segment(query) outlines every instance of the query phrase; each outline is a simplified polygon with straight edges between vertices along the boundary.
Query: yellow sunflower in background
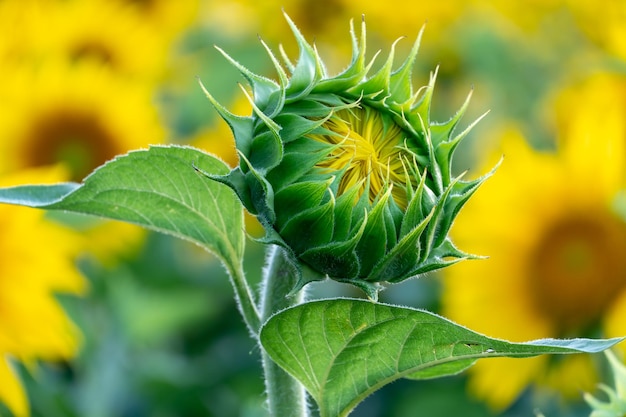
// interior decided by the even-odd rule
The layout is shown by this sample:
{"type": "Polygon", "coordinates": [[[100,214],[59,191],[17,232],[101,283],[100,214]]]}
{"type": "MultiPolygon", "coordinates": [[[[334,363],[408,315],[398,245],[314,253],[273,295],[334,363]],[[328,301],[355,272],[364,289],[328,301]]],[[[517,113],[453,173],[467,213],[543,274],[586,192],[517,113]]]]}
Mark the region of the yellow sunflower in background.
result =
{"type": "MultiPolygon", "coordinates": [[[[460,248],[486,256],[490,259],[463,263],[444,270],[443,314],[460,323],[487,334],[515,341],[522,341],[546,337],[613,336],[626,334],[626,222],[614,210],[614,200],[624,185],[626,165],[625,106],[617,106],[614,90],[579,90],[567,100],[569,112],[560,129],[562,133],[555,152],[541,152],[531,149],[517,129],[511,128],[501,136],[501,147],[485,162],[488,168],[503,154],[504,160],[500,168],[467,205],[452,229],[453,238],[460,248]]],[[[578,398],[581,391],[593,389],[596,377],[590,356],[578,355],[557,360],[548,356],[522,360],[497,359],[479,362],[470,372],[470,389],[497,409],[506,408],[529,384],[543,385],[562,392],[564,396],[578,398]]]]}
{"type": "Polygon", "coordinates": [[[32,26],[32,22],[27,17],[28,15],[39,13],[40,5],[31,1],[18,2],[20,1],[0,1],[0,62],[3,67],[10,64],[20,63],[28,58],[28,51],[33,42],[32,38],[35,32],[32,26]]]}
{"type": "Polygon", "coordinates": [[[5,172],[30,167],[43,166],[62,162],[70,169],[72,181],[80,181],[95,168],[117,155],[132,150],[164,142],[165,131],[152,98],[152,90],[143,84],[133,83],[112,75],[100,66],[94,64],[68,65],[63,62],[50,62],[45,67],[34,69],[24,67],[7,69],[0,80],[0,170],[5,172]]]}
{"type": "MultiPolygon", "coordinates": [[[[39,360],[51,360],[68,359],[76,353],[81,336],[54,296],[58,293],[81,294],[85,288],[85,282],[73,262],[82,248],[82,240],[76,234],[45,219],[42,211],[2,205],[0,211],[0,401],[6,404],[17,417],[28,416],[28,404],[17,375],[12,367],[13,360],[19,360],[27,364],[39,360]]],[[[66,179],[66,170],[58,167],[25,170],[20,173],[0,176],[0,186],[33,183],[51,183],[66,179]]]]}
{"type": "MultiPolygon", "coordinates": [[[[273,45],[284,41],[285,35],[291,31],[285,22],[275,19],[282,7],[297,25],[306,38],[314,38],[316,46],[322,50],[328,64],[345,65],[345,52],[351,45],[343,43],[337,44],[336,39],[345,37],[348,20],[353,19],[357,27],[362,16],[367,21],[368,31],[368,48],[375,53],[378,46],[386,46],[397,39],[399,34],[409,38],[405,46],[409,48],[422,25],[428,21],[428,36],[434,37],[445,27],[462,17],[467,2],[458,0],[439,2],[399,2],[396,7],[390,7],[387,3],[376,0],[355,1],[347,0],[292,0],[288,1],[270,0],[262,2],[253,0],[238,0],[229,2],[207,2],[203,4],[201,18],[204,24],[212,28],[219,27],[232,36],[252,36],[259,32],[269,44],[273,45]]],[[[296,44],[283,45],[288,53],[297,53],[296,44]]]]}
{"type": "Polygon", "coordinates": [[[601,8],[597,2],[588,1],[568,0],[574,13],[576,20],[589,39],[596,43],[600,48],[622,60],[626,60],[626,3],[622,0],[604,0],[601,4],[601,8]]]}
{"type": "Polygon", "coordinates": [[[140,18],[157,29],[165,36],[174,37],[178,36],[183,30],[187,29],[194,24],[198,14],[200,0],[111,0],[112,3],[123,6],[140,18]]]}
{"type": "MultiPolygon", "coordinates": [[[[144,83],[134,83],[124,78],[116,77],[109,71],[93,62],[69,65],[63,62],[50,63],[39,69],[24,67],[7,68],[0,80],[0,172],[12,172],[26,168],[47,166],[62,163],[70,172],[69,179],[78,182],[94,169],[119,154],[164,142],[166,133],[152,99],[152,90],[144,83]]],[[[127,245],[145,234],[141,228],[118,222],[105,222],[94,228],[90,228],[85,240],[86,247],[92,252],[104,255],[114,248],[125,250],[127,245]]]]}
{"type": "Polygon", "coordinates": [[[137,78],[150,80],[162,76],[165,71],[171,40],[153,26],[148,24],[144,18],[140,18],[126,8],[107,0],[57,1],[41,1],[25,0],[29,7],[22,7],[23,0],[9,0],[5,2],[20,11],[15,13],[26,26],[18,28],[7,28],[4,38],[15,43],[14,49],[23,48],[22,54],[29,56],[35,65],[46,65],[46,59],[61,59],[71,62],[90,60],[100,63],[123,75],[132,75],[137,78]],[[24,43],[23,37],[29,41],[24,43]]]}

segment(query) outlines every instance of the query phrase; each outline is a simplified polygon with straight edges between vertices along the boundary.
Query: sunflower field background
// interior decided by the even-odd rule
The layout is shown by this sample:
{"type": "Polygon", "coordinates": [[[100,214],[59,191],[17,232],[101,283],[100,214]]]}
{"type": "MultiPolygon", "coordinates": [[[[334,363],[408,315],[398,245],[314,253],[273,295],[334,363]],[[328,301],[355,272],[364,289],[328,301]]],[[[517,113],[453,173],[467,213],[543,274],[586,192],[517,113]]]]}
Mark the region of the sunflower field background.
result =
{"type": "MultiPolygon", "coordinates": [[[[280,43],[291,57],[296,47],[281,11],[287,12],[335,72],[348,64],[350,56],[349,20],[367,19],[370,56],[404,36],[395,47],[405,52],[426,23],[414,76],[416,84],[426,85],[430,71],[438,71],[432,119],[444,121],[474,92],[464,125],[490,110],[456,152],[455,168],[473,179],[502,160],[500,167],[462,211],[451,233],[460,249],[489,257],[455,265],[439,273],[393,286],[380,294],[381,301],[429,309],[485,334],[517,341],[548,337],[612,337],[626,335],[626,33],[626,3],[622,0],[458,0],[395,2],[341,0],[229,1],[205,0],[0,0],[0,186],[78,180],[115,155],[152,144],[181,143],[199,147],[237,164],[231,132],[210,106],[198,83],[198,77],[217,100],[245,115],[251,110],[238,85],[245,81],[212,45],[218,45],[254,72],[273,76],[273,66],[259,46],[258,35],[276,51],[280,43]]],[[[0,208],[0,416],[82,417],[119,416],[265,416],[261,366],[256,348],[237,312],[225,271],[211,256],[186,243],[120,223],[48,214],[30,209],[4,206],[0,208]]],[[[603,355],[484,361],[462,375],[424,382],[400,381],[382,389],[358,407],[354,416],[505,417],[534,416],[538,409],[546,416],[588,416],[590,411],[581,394],[610,379],[603,355]]],[[[249,239],[246,264],[247,273],[255,280],[264,262],[264,247],[249,239]]],[[[325,282],[311,285],[314,296],[363,296],[351,288],[325,282]]],[[[259,226],[250,218],[248,234],[259,235],[259,226]]]]}

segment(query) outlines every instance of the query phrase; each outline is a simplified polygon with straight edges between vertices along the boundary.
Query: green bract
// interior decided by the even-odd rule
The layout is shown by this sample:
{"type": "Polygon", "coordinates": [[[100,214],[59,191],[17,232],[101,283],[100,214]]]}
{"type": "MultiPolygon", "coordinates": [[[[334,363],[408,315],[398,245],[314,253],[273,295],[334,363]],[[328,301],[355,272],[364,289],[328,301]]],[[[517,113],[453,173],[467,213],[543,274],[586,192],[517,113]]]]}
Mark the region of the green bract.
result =
{"type": "Polygon", "coordinates": [[[430,83],[417,91],[412,90],[411,71],[418,49],[420,36],[407,57],[397,69],[393,69],[394,49],[379,69],[371,71],[374,60],[365,62],[365,22],[358,38],[351,26],[353,49],[351,64],[337,76],[328,76],[316,49],[307,42],[291,20],[286,17],[299,45],[299,56],[295,65],[283,55],[283,62],[290,76],[264,42],[263,44],[278,73],[278,82],[253,73],[224,53],[227,58],[243,75],[251,86],[252,98],[246,91],[254,110],[250,117],[236,116],[223,107],[206,91],[208,98],[233,131],[241,163],[226,176],[208,176],[233,188],[248,211],[257,216],[267,231],[263,241],[284,246],[296,265],[306,265],[321,275],[357,285],[375,297],[378,282],[398,282],[425,272],[435,270],[470,256],[456,249],[447,235],[453,220],[462,206],[483,180],[463,181],[451,175],[451,161],[454,150],[473,125],[456,136],[453,132],[469,101],[469,97],[456,115],[444,124],[430,121],[429,112],[436,73],[431,74],[430,83]]]}

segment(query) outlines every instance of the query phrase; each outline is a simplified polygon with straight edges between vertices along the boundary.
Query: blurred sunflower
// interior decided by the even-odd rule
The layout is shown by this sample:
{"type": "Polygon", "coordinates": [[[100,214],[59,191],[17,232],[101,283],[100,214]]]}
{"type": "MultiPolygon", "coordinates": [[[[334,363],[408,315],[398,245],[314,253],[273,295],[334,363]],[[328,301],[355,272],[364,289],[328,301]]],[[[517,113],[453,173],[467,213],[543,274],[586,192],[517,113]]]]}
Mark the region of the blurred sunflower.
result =
{"type": "MultiPolygon", "coordinates": [[[[614,106],[610,90],[593,91],[591,95],[579,90],[574,101],[568,100],[567,126],[561,126],[562,135],[556,152],[544,153],[531,149],[517,129],[511,127],[502,137],[501,148],[488,158],[485,166],[492,166],[495,158],[506,155],[502,166],[467,205],[453,227],[452,234],[457,243],[471,252],[488,255],[489,259],[456,265],[444,271],[443,313],[452,319],[484,333],[516,341],[550,337],[593,336],[614,336],[626,333],[626,222],[613,211],[614,199],[624,184],[626,166],[624,106],[614,106]]],[[[471,371],[470,389],[496,408],[505,408],[531,383],[561,391],[565,397],[578,397],[580,392],[594,388],[596,376],[589,356],[577,355],[556,360],[548,356],[524,360],[497,359],[478,363],[471,371]]]]}
{"type": "Polygon", "coordinates": [[[311,35],[322,36],[323,40],[333,39],[333,35],[345,35],[345,23],[346,17],[352,18],[349,0],[324,0],[320,1],[304,0],[295,0],[284,2],[273,0],[262,2],[250,0],[238,0],[230,2],[204,2],[202,17],[206,24],[222,26],[230,33],[238,32],[247,35],[251,35],[255,33],[263,33],[263,37],[271,41],[277,41],[284,40],[286,34],[290,33],[288,26],[281,21],[276,21],[275,16],[280,15],[281,7],[297,22],[299,28],[305,36],[311,35]],[[241,18],[246,24],[236,24],[241,18]]]}
{"type": "Polygon", "coordinates": [[[27,58],[29,46],[33,44],[32,36],[35,32],[31,26],[32,22],[25,17],[39,12],[39,6],[36,2],[26,1],[22,2],[16,1],[0,1],[0,62],[3,67],[7,65],[21,62],[27,58]]]}
{"type": "Polygon", "coordinates": [[[175,1],[167,0],[113,0],[112,3],[128,8],[134,14],[158,30],[164,35],[171,38],[177,36],[185,29],[192,25],[197,17],[199,8],[200,0],[179,0],[175,1]]]}
{"type": "Polygon", "coordinates": [[[23,168],[49,165],[62,162],[69,168],[72,180],[79,181],[95,168],[118,154],[164,141],[165,130],[159,119],[156,107],[152,100],[152,90],[141,84],[128,82],[111,74],[96,64],[68,65],[57,61],[39,69],[24,67],[7,69],[0,80],[0,170],[4,172],[23,168]]]}
{"type": "MultiPolygon", "coordinates": [[[[17,375],[12,367],[13,359],[29,364],[39,360],[57,360],[70,358],[76,353],[81,336],[54,296],[58,293],[81,294],[85,289],[85,282],[74,264],[74,260],[80,251],[82,241],[76,234],[45,219],[43,212],[4,205],[0,207],[0,402],[4,403],[19,417],[28,415],[28,403],[17,375]]],[[[33,183],[57,182],[65,179],[65,170],[59,167],[34,169],[0,177],[0,186],[33,183]]]]}
{"type": "MultiPolygon", "coordinates": [[[[294,0],[288,1],[270,0],[263,2],[251,0],[237,0],[230,2],[208,2],[204,5],[203,18],[208,27],[221,26],[229,33],[239,31],[246,35],[260,33],[271,42],[279,42],[284,41],[286,33],[290,33],[288,26],[282,22],[277,23],[275,18],[282,8],[294,20],[305,37],[315,38],[315,43],[328,58],[326,63],[332,65],[336,55],[337,59],[345,55],[345,50],[337,51],[338,48],[350,48],[348,44],[335,42],[345,35],[345,22],[350,19],[360,19],[363,15],[368,23],[368,42],[375,50],[378,44],[385,45],[396,40],[399,32],[412,39],[416,35],[423,23],[428,22],[428,36],[437,36],[440,30],[462,16],[466,2],[458,0],[442,2],[431,2],[398,4],[399,7],[390,7],[384,2],[373,0],[355,2],[348,0],[294,0]]],[[[289,47],[295,48],[295,45],[283,45],[289,52],[289,47]]]]}
{"type": "Polygon", "coordinates": [[[13,12],[23,23],[24,27],[5,29],[13,31],[2,36],[15,43],[13,49],[23,48],[22,54],[29,56],[36,65],[47,59],[62,59],[72,62],[87,60],[95,61],[111,68],[121,74],[139,76],[143,78],[152,79],[164,74],[170,46],[170,40],[129,10],[106,0],[68,1],[43,1],[26,0],[27,7],[23,7],[21,0],[6,0],[7,8],[13,7],[19,11],[13,12]]]}
{"type": "Polygon", "coordinates": [[[601,48],[605,51],[623,60],[626,60],[626,3],[622,0],[604,0],[600,8],[596,2],[587,1],[567,0],[579,25],[586,35],[601,48]]]}
{"type": "MultiPolygon", "coordinates": [[[[11,172],[25,168],[46,166],[61,163],[70,171],[69,180],[80,181],[94,169],[119,154],[165,141],[165,131],[151,97],[152,90],[142,83],[134,83],[122,78],[113,76],[111,72],[94,63],[68,65],[59,62],[49,63],[38,71],[22,66],[6,69],[0,82],[0,172],[11,172]]],[[[92,253],[103,254],[99,258],[106,262],[106,253],[113,254],[113,249],[122,250],[145,234],[141,228],[118,222],[106,222],[106,226],[90,227],[84,231],[88,233],[85,243],[92,253]]]]}

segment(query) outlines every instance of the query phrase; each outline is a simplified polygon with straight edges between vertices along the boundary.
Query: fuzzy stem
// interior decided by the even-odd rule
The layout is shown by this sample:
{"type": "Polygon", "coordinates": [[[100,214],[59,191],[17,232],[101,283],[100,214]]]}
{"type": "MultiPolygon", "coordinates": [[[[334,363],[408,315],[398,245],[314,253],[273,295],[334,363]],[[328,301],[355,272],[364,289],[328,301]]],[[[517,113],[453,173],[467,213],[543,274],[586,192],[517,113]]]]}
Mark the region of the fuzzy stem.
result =
{"type": "MultiPolygon", "coordinates": [[[[296,295],[286,296],[293,288],[296,278],[293,267],[286,259],[283,249],[273,245],[268,252],[267,264],[264,270],[261,306],[261,318],[263,322],[280,310],[302,303],[305,299],[304,290],[299,291],[296,295]]],[[[271,360],[269,356],[263,351],[262,355],[269,412],[272,417],[309,417],[309,411],[307,403],[306,392],[301,384],[271,360]]]]}
{"type": "Polygon", "coordinates": [[[245,276],[242,263],[240,262],[232,264],[226,263],[232,286],[233,286],[238,307],[243,318],[251,334],[254,338],[258,337],[258,333],[260,329],[261,322],[261,318],[256,306],[253,296],[245,276]],[[236,267],[232,267],[232,265],[236,265],[236,267]]]}

